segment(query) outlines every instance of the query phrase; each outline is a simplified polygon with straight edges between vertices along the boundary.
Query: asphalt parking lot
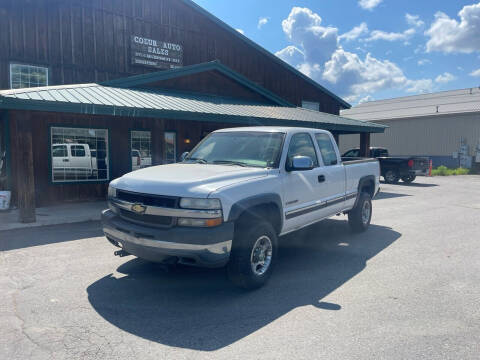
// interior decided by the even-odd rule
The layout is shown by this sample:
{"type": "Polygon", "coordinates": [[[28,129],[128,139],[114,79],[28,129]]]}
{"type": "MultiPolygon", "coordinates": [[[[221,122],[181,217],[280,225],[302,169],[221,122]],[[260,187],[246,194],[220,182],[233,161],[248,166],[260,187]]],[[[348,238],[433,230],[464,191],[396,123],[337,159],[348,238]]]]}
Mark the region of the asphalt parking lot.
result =
{"type": "Polygon", "coordinates": [[[382,192],[375,201],[371,228],[364,234],[352,235],[343,215],[282,239],[280,260],[268,285],[254,293],[237,290],[227,280],[223,270],[183,268],[167,273],[159,266],[130,257],[118,258],[113,256],[114,249],[102,236],[99,223],[95,222],[1,232],[0,238],[0,359],[161,359],[206,358],[253,359],[306,358],[365,359],[478,359],[480,349],[480,175],[443,178],[421,178],[411,185],[382,185],[382,192]]]}

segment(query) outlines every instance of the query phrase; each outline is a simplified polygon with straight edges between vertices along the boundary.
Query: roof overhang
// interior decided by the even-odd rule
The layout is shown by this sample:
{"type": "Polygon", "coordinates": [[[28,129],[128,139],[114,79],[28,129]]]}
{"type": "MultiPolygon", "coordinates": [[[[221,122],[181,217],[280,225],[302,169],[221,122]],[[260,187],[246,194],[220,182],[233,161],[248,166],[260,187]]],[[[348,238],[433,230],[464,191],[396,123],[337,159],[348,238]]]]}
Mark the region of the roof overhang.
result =
{"type": "Polygon", "coordinates": [[[382,133],[387,126],[380,124],[369,123],[338,116],[300,108],[274,106],[237,99],[188,93],[163,92],[145,89],[118,88],[96,84],[78,84],[74,85],[53,86],[47,87],[0,91],[0,109],[23,110],[83,114],[84,115],[105,115],[117,117],[142,117],[228,123],[243,125],[250,125],[292,126],[318,128],[346,134],[363,133],[382,133]]]}

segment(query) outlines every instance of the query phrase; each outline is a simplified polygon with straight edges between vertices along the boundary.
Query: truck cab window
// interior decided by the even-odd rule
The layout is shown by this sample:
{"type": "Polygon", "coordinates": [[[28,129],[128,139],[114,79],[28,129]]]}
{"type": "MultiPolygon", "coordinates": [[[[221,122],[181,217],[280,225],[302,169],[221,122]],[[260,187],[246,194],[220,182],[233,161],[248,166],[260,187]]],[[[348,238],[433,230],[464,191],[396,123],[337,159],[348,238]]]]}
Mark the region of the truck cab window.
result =
{"type": "Polygon", "coordinates": [[[334,146],[330,138],[327,134],[321,133],[317,133],[319,134],[315,134],[315,137],[320,150],[321,155],[325,166],[337,165],[338,161],[334,146]]]}
{"type": "Polygon", "coordinates": [[[287,167],[291,167],[292,165],[293,158],[297,156],[307,156],[311,158],[315,167],[318,167],[318,160],[313,142],[310,135],[307,133],[298,133],[293,135],[290,142],[287,158],[287,167]]]}
{"type": "Polygon", "coordinates": [[[342,156],[346,157],[359,157],[359,150],[357,149],[353,149],[355,150],[351,150],[347,152],[342,156]]]}
{"type": "Polygon", "coordinates": [[[65,145],[61,145],[59,146],[53,146],[52,152],[52,156],[55,157],[67,157],[68,155],[67,146],[65,145]]]}
{"type": "Polygon", "coordinates": [[[80,145],[72,145],[71,148],[71,153],[72,157],[85,157],[86,155],[85,149],[84,146],[80,145]]]}

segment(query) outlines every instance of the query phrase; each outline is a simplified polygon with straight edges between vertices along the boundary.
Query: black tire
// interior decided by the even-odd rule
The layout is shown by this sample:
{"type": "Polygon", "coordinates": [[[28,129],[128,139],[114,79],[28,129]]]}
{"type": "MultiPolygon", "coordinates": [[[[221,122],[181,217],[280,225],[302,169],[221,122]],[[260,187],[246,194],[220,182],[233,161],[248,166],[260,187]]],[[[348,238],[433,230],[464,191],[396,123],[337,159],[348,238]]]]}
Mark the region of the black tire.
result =
{"type": "Polygon", "coordinates": [[[397,172],[393,170],[387,170],[385,174],[384,175],[385,182],[388,184],[397,184],[400,179],[400,178],[397,172]]]}
{"type": "Polygon", "coordinates": [[[406,175],[401,178],[403,182],[409,184],[413,182],[416,178],[416,175],[406,175]]]}
{"type": "MultiPolygon", "coordinates": [[[[268,280],[271,275],[273,267],[276,261],[278,249],[278,242],[277,235],[272,226],[267,221],[258,221],[258,219],[248,217],[241,220],[235,231],[233,244],[229,262],[227,266],[228,277],[235,285],[245,289],[252,290],[262,287],[268,280]],[[269,239],[271,246],[271,254],[270,261],[261,274],[260,264],[257,268],[257,274],[253,269],[252,260],[254,257],[253,251],[256,244],[268,243],[269,239]]],[[[262,256],[260,251],[257,256],[262,256]]],[[[256,246],[257,251],[260,246],[256,246]]]]}
{"type": "Polygon", "coordinates": [[[370,224],[372,215],[372,204],[371,197],[367,192],[362,192],[355,206],[348,214],[348,220],[350,227],[353,232],[363,232],[367,230],[370,224]],[[364,212],[365,207],[369,208],[368,216],[364,218],[364,212]]]}

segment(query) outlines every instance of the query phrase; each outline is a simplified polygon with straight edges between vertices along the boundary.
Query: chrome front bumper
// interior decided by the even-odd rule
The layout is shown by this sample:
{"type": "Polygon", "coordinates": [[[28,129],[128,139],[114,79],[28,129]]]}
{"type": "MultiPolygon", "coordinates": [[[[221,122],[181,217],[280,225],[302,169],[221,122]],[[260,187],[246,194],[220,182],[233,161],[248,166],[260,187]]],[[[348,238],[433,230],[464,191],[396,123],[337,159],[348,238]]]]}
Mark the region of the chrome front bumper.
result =
{"type": "Polygon", "coordinates": [[[178,262],[188,265],[207,267],[221,267],[228,262],[232,245],[233,233],[233,223],[226,223],[214,228],[191,228],[175,227],[167,229],[160,229],[134,224],[122,219],[110,210],[105,210],[102,214],[103,230],[105,235],[111,243],[116,243],[128,253],[150,261],[162,262],[175,257],[178,262]]]}

